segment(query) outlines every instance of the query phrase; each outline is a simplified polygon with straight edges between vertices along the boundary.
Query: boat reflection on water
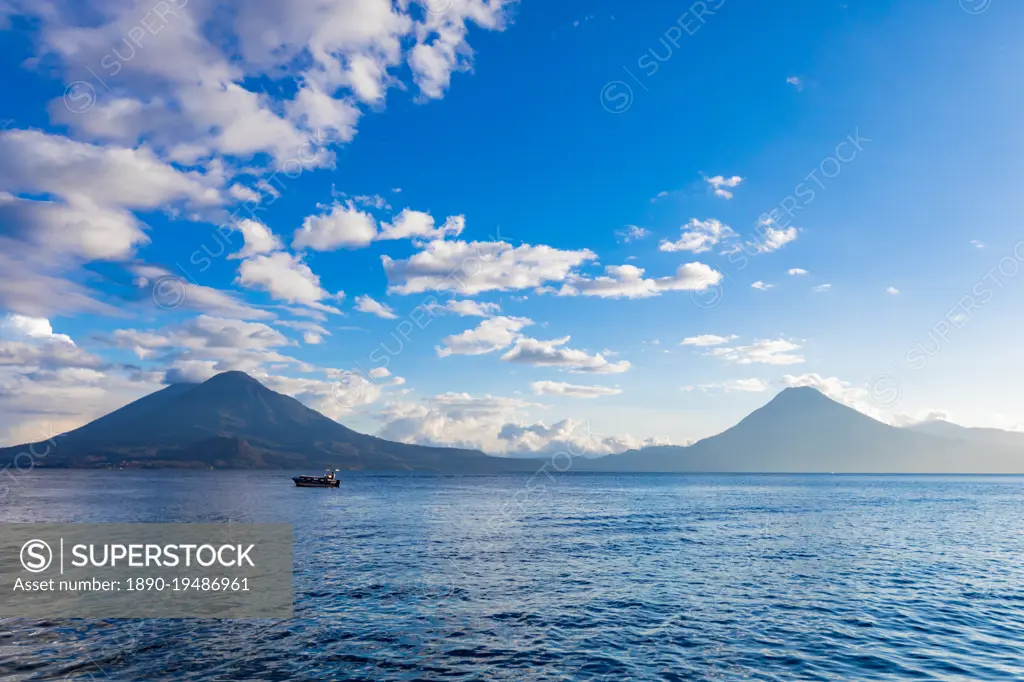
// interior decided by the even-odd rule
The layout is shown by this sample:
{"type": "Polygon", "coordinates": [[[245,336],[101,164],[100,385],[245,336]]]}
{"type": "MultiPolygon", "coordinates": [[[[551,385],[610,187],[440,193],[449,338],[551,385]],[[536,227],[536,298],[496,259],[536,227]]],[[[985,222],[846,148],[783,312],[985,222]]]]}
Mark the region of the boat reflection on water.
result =
{"type": "Polygon", "coordinates": [[[328,469],[323,476],[307,476],[303,475],[292,478],[297,487],[335,488],[340,486],[340,479],[337,478],[336,472],[340,470],[336,469],[332,471],[328,469]]]}

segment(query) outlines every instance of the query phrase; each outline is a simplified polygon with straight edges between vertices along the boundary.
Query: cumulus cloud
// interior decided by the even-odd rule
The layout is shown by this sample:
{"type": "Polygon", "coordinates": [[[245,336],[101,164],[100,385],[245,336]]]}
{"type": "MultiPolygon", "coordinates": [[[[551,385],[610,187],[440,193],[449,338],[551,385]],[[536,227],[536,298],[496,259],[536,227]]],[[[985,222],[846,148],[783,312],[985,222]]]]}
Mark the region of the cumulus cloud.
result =
{"type": "Polygon", "coordinates": [[[832,288],[832,284],[823,284],[812,287],[812,290],[819,293],[828,291],[832,288]]]}
{"type": "Polygon", "coordinates": [[[382,240],[414,239],[423,240],[442,239],[448,237],[456,237],[461,234],[465,227],[465,219],[462,215],[449,217],[442,226],[435,226],[435,219],[428,213],[408,209],[404,209],[394,220],[392,224],[384,224],[378,238],[382,240]]]}
{"type": "Polygon", "coordinates": [[[210,2],[170,3],[164,12],[145,12],[129,2],[113,6],[97,1],[50,0],[38,3],[17,3],[15,8],[39,28],[39,49],[64,71],[66,81],[96,81],[90,72],[101,71],[117,90],[80,113],[71,113],[58,101],[51,106],[51,114],[83,136],[126,142],[144,139],[183,160],[208,162],[215,157],[246,159],[267,153],[281,166],[297,155],[312,131],[327,130],[339,141],[350,141],[365,104],[380,109],[390,87],[404,87],[399,78],[408,69],[423,98],[441,98],[449,85],[452,72],[471,68],[472,52],[467,41],[470,25],[499,32],[506,26],[508,0],[453,2],[443,13],[424,11],[421,4],[358,0],[342,2],[302,1],[285,7],[272,3],[210,2]],[[298,85],[288,100],[248,90],[249,80],[264,77],[293,79],[298,85]],[[138,47],[129,38],[137,31],[143,35],[138,47]]]}
{"type": "Polygon", "coordinates": [[[420,251],[406,260],[397,260],[385,255],[382,260],[389,284],[388,291],[392,293],[409,294],[431,291],[450,291],[469,296],[488,291],[511,291],[537,287],[549,282],[561,282],[566,280],[572,270],[584,262],[596,259],[596,254],[589,250],[566,251],[543,245],[535,246],[524,244],[517,247],[502,241],[469,243],[457,240],[435,240],[424,245],[420,251]]]}
{"type": "MultiPolygon", "coordinates": [[[[322,251],[332,251],[341,248],[362,248],[374,241],[409,239],[420,241],[426,241],[456,237],[464,230],[465,216],[451,216],[440,226],[435,225],[435,218],[428,213],[405,208],[389,223],[381,223],[379,231],[376,219],[369,212],[359,210],[357,204],[367,205],[368,197],[356,197],[344,204],[335,203],[326,211],[318,215],[308,216],[300,229],[296,231],[293,241],[294,248],[306,248],[322,251]]],[[[371,205],[376,208],[382,207],[378,201],[371,205]]]]}
{"type": "MultiPolygon", "coordinates": [[[[228,203],[258,206],[264,194],[275,198],[304,170],[332,166],[335,146],[351,141],[364,111],[383,109],[387,92],[409,88],[402,80],[410,72],[423,97],[438,98],[447,88],[451,72],[471,68],[470,27],[499,32],[505,28],[510,0],[457,0],[442,13],[427,11],[423,2],[301,0],[286,7],[277,3],[174,1],[147,8],[128,2],[49,0],[4,3],[4,18],[19,17],[39,50],[25,65],[44,64],[73,87],[49,104],[50,121],[67,135],[9,129],[0,133],[0,239],[11,238],[46,252],[52,262],[33,277],[31,300],[14,301],[13,284],[0,274],[0,306],[29,315],[101,310],[105,307],[85,286],[60,276],[82,264],[73,259],[127,261],[152,238],[140,215],[160,210],[192,220],[221,220],[228,203]]],[[[331,248],[365,241],[366,236],[331,224],[330,214],[319,224],[314,215],[306,232],[299,230],[299,248],[331,248]]],[[[272,235],[244,222],[246,245],[236,258],[270,254],[280,248],[272,235]]],[[[452,222],[437,230],[456,233],[452,222]]],[[[282,263],[256,260],[255,267],[282,263]]]]}
{"type": "Polygon", "coordinates": [[[894,287],[888,287],[886,291],[889,295],[897,295],[901,292],[900,291],[894,287]]]}
{"type": "Polygon", "coordinates": [[[234,227],[243,234],[244,246],[240,251],[227,257],[231,259],[246,258],[255,255],[264,254],[283,249],[283,245],[280,239],[265,225],[257,221],[249,219],[245,219],[238,222],[234,227]]]}
{"type": "Polygon", "coordinates": [[[48,320],[7,314],[0,323],[0,442],[3,446],[43,441],[55,435],[72,429],[158,388],[160,375],[108,362],[82,349],[67,335],[54,333],[48,320]]]}
{"type": "Polygon", "coordinates": [[[502,428],[499,437],[509,452],[545,454],[565,452],[574,457],[594,457],[620,453],[645,447],[670,444],[667,439],[659,438],[638,439],[628,435],[621,436],[605,435],[595,432],[590,422],[571,419],[564,419],[549,426],[545,422],[527,425],[507,424],[502,428]]]}
{"type": "Polygon", "coordinates": [[[659,246],[659,250],[666,252],[688,251],[695,253],[700,253],[709,251],[722,240],[737,236],[735,232],[728,226],[715,219],[702,220],[693,219],[681,227],[681,238],[676,241],[663,240],[659,246]]]}
{"type": "Polygon", "coordinates": [[[200,208],[218,205],[223,200],[214,180],[195,172],[183,172],[162,161],[147,148],[103,147],[33,130],[8,130],[0,132],[0,232],[51,253],[66,254],[85,260],[118,260],[130,257],[136,248],[150,240],[132,210],[165,210],[176,205],[200,208]]]}
{"type": "Polygon", "coordinates": [[[367,295],[356,296],[355,303],[356,303],[355,310],[362,312],[372,314],[385,319],[396,319],[397,316],[390,307],[373,299],[373,298],[367,295]]]}
{"type": "Polygon", "coordinates": [[[709,356],[720,358],[735,364],[757,364],[786,365],[803,363],[806,358],[794,352],[801,349],[801,346],[785,339],[765,340],[760,339],[755,341],[750,345],[726,347],[715,347],[706,352],[709,356]]]}
{"type": "Polygon", "coordinates": [[[762,281],[755,281],[751,286],[752,288],[763,291],[766,291],[776,286],[772,284],[767,284],[762,281]]]}
{"type": "Polygon", "coordinates": [[[789,227],[784,229],[767,226],[762,226],[759,230],[760,240],[749,243],[758,253],[769,253],[777,250],[798,238],[798,230],[794,227],[789,227]]]}
{"type": "Polygon", "coordinates": [[[713,190],[714,196],[725,199],[732,199],[734,195],[731,190],[739,186],[742,182],[743,178],[739,176],[726,177],[719,175],[705,179],[706,181],[713,190]]]}
{"type": "Polygon", "coordinates": [[[534,405],[521,399],[498,397],[489,395],[475,396],[465,393],[444,393],[430,398],[421,403],[397,402],[386,405],[378,415],[383,424],[378,433],[380,437],[401,442],[480,449],[494,453],[507,452],[507,447],[497,436],[504,424],[518,420],[520,414],[534,405]]]}
{"type": "Polygon", "coordinates": [[[791,276],[798,276],[810,274],[807,270],[800,268],[792,268],[787,271],[787,274],[791,276]]]}
{"type": "Polygon", "coordinates": [[[558,367],[565,369],[572,373],[592,373],[599,374],[627,372],[633,366],[628,361],[610,362],[600,353],[592,355],[584,351],[565,347],[571,338],[567,336],[558,339],[548,340],[541,340],[525,337],[519,338],[513,347],[502,356],[503,361],[537,366],[558,367]]]}
{"type": "Polygon", "coordinates": [[[544,454],[567,451],[573,456],[589,457],[617,453],[636,448],[667,443],[664,439],[651,438],[640,440],[627,435],[621,436],[599,434],[593,430],[588,422],[565,418],[549,426],[542,422],[531,422],[525,418],[529,409],[540,407],[520,399],[487,395],[479,396],[463,393],[447,393],[431,397],[422,403],[401,402],[389,404],[379,413],[384,425],[377,435],[391,440],[428,445],[461,447],[479,449],[492,454],[544,454]]]}
{"type": "Polygon", "coordinates": [[[722,345],[738,338],[736,335],[724,336],[706,334],[684,338],[680,345],[701,347],[722,345]]]}
{"type": "Polygon", "coordinates": [[[552,395],[579,398],[594,398],[621,394],[622,390],[618,388],[589,385],[577,385],[564,382],[544,381],[537,381],[530,384],[535,395],[552,395]]]}
{"type": "Polygon", "coordinates": [[[359,248],[370,244],[377,236],[377,227],[375,218],[367,212],[360,211],[351,201],[346,204],[334,203],[327,212],[319,215],[306,217],[301,228],[295,232],[292,246],[297,249],[307,248],[319,251],[331,251],[341,248],[359,248]]]}
{"type": "MultiPolygon", "coordinates": [[[[298,346],[297,342],[290,340],[279,330],[259,322],[250,322],[202,315],[161,329],[120,329],[99,339],[115,347],[131,351],[167,383],[194,383],[204,381],[221,372],[234,370],[246,372],[272,387],[289,381],[294,389],[303,380],[308,388],[316,387],[320,397],[315,398],[309,391],[287,390],[288,395],[307,394],[302,401],[330,416],[345,413],[337,407],[356,407],[356,402],[342,400],[339,396],[347,390],[355,391],[359,382],[355,379],[341,388],[335,388],[325,379],[290,379],[281,375],[281,371],[287,369],[307,374],[317,371],[316,367],[282,353],[282,349],[298,346]]],[[[379,397],[379,387],[360,393],[371,403],[379,397]]],[[[311,326],[304,329],[305,334],[319,335],[326,332],[311,326]]],[[[331,379],[346,373],[339,370],[324,370],[331,379]]],[[[299,324],[293,324],[294,329],[303,329],[299,324]]]]}
{"type": "Polygon", "coordinates": [[[55,334],[49,320],[45,318],[37,318],[16,314],[9,313],[0,319],[0,342],[7,340],[51,340],[74,344],[70,336],[63,334],[55,334]]]}
{"type": "Polygon", "coordinates": [[[527,326],[533,324],[532,320],[526,318],[501,316],[482,320],[477,327],[443,339],[443,345],[436,348],[437,356],[442,357],[453,355],[481,355],[503,349],[515,343],[521,336],[519,332],[527,326]]]}
{"type": "Polygon", "coordinates": [[[240,265],[236,282],[247,288],[265,291],[273,298],[291,303],[296,303],[326,312],[339,313],[337,309],[322,303],[324,299],[336,298],[341,294],[330,294],[321,287],[319,278],[299,256],[285,252],[277,252],[267,255],[258,255],[244,260],[240,265]]]}
{"type": "Polygon", "coordinates": [[[604,276],[590,277],[574,274],[567,275],[565,284],[557,293],[561,296],[592,296],[604,298],[645,298],[659,295],[664,292],[677,291],[702,291],[719,283],[722,278],[722,274],[703,263],[696,262],[683,265],[678,268],[675,275],[657,278],[644,278],[645,270],[632,265],[606,266],[604,276]]]}

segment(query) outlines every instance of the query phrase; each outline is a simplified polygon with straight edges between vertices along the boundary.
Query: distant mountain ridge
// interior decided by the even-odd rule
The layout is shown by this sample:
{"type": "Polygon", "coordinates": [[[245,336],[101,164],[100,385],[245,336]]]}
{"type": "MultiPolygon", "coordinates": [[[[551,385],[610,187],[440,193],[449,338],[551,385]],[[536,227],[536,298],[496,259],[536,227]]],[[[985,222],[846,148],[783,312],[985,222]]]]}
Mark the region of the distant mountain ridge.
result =
{"type": "MultiPolygon", "coordinates": [[[[550,457],[538,454],[535,459],[496,457],[474,450],[397,443],[353,431],[290,397],[272,391],[242,372],[225,372],[199,384],[172,384],[57,438],[46,457],[44,466],[87,467],[131,466],[169,468],[317,469],[464,473],[537,472],[550,457]]],[[[657,446],[591,459],[575,457],[569,470],[602,472],[953,473],[1024,473],[1024,434],[987,429],[971,429],[944,422],[929,422],[905,428],[893,427],[836,402],[814,388],[787,388],[728,430],[688,446],[657,446]]],[[[29,445],[0,449],[0,465],[10,464],[29,445]]]]}
{"type": "Polygon", "coordinates": [[[667,446],[651,447],[610,456],[584,464],[585,469],[597,471],[829,473],[1024,473],[1024,441],[1017,448],[1008,442],[984,441],[974,438],[953,439],[924,429],[899,428],[881,422],[831,399],[813,387],[786,388],[769,402],[726,431],[688,446],[667,446]]]}
{"type": "MultiPolygon", "coordinates": [[[[57,438],[43,465],[48,466],[105,467],[122,465],[167,468],[243,468],[308,469],[338,468],[348,470],[471,472],[478,471],[535,471],[540,462],[491,457],[479,451],[397,443],[353,431],[290,397],[271,390],[243,372],[224,372],[200,384],[173,384],[57,438]]],[[[29,446],[0,449],[0,462],[7,462],[29,446]]]]}

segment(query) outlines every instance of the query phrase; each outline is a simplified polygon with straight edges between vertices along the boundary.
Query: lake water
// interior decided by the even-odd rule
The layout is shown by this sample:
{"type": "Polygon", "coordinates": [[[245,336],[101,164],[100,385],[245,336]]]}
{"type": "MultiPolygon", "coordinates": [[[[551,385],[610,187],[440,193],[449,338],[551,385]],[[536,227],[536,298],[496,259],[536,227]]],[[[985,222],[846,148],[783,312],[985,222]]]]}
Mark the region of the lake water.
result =
{"type": "Polygon", "coordinates": [[[0,505],[3,522],[283,522],[295,525],[295,617],[288,621],[0,621],[0,680],[685,680],[1024,680],[1024,477],[709,476],[557,474],[529,485],[527,476],[428,477],[345,475],[340,490],[298,489],[280,472],[32,472],[19,475],[0,505]]]}

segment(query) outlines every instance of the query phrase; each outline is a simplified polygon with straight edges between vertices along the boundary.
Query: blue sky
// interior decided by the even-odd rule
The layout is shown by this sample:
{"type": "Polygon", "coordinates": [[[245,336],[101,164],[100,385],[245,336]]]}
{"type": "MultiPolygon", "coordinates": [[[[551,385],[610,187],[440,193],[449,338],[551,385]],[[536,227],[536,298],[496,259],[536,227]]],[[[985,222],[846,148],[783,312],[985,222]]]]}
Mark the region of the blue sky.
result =
{"type": "Polygon", "coordinates": [[[556,5],[475,0],[298,2],[286,13],[260,2],[234,14],[226,2],[22,3],[0,4],[5,95],[0,105],[0,313],[1,440],[13,444],[70,428],[173,380],[201,380],[223,369],[242,369],[355,428],[407,441],[468,445],[498,452],[542,451],[589,421],[601,453],[652,442],[686,442],[720,431],[788,385],[812,385],[874,416],[899,424],[942,413],[961,424],[1024,428],[1020,352],[1022,170],[1020,6],[987,0],[785,4],[569,2],[556,5]]]}

